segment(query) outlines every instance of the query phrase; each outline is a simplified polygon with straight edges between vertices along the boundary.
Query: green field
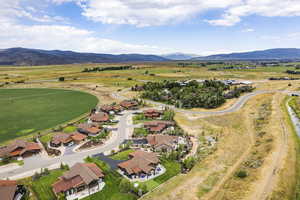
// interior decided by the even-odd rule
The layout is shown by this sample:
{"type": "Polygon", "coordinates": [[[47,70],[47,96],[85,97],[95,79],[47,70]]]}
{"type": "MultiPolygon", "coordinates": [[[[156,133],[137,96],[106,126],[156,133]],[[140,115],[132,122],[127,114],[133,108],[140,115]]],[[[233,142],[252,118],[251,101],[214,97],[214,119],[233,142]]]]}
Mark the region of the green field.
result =
{"type": "Polygon", "coordinates": [[[87,93],[77,91],[53,89],[0,89],[0,143],[6,142],[6,141],[20,137],[27,136],[35,132],[54,127],[60,124],[65,123],[85,113],[89,112],[92,108],[96,106],[98,101],[96,97],[87,93]]]}

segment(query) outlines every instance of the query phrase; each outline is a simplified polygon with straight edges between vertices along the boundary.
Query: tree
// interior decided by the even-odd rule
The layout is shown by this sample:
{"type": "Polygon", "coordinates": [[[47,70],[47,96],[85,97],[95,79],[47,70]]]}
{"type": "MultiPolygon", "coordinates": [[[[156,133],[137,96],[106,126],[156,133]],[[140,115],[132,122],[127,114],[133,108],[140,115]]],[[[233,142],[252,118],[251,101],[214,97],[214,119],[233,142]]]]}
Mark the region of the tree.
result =
{"type": "Polygon", "coordinates": [[[183,167],[188,170],[191,170],[194,166],[196,163],[196,159],[193,157],[190,157],[186,158],[183,162],[183,167]]]}
{"type": "Polygon", "coordinates": [[[237,177],[242,178],[242,179],[247,177],[248,175],[248,174],[245,170],[241,170],[237,172],[236,175],[237,177]]]}
{"type": "Polygon", "coordinates": [[[59,77],[59,79],[58,80],[62,82],[65,81],[65,77],[59,77]]]}
{"type": "Polygon", "coordinates": [[[129,193],[131,190],[132,186],[131,184],[127,179],[123,178],[120,183],[119,185],[120,191],[120,192],[125,193],[129,193]]]}

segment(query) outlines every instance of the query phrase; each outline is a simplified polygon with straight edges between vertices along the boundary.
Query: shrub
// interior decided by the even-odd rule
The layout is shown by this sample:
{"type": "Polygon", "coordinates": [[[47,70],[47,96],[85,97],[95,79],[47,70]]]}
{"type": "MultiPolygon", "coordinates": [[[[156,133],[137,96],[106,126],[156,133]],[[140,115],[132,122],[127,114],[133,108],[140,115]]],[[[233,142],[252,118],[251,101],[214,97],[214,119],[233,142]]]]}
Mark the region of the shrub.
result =
{"type": "Polygon", "coordinates": [[[241,170],[237,172],[236,175],[238,178],[242,178],[242,179],[247,177],[248,175],[248,174],[245,170],[241,170]]]}
{"type": "Polygon", "coordinates": [[[125,179],[122,179],[119,185],[120,191],[120,192],[124,193],[128,193],[131,192],[132,186],[132,185],[128,180],[124,178],[125,179]]]}

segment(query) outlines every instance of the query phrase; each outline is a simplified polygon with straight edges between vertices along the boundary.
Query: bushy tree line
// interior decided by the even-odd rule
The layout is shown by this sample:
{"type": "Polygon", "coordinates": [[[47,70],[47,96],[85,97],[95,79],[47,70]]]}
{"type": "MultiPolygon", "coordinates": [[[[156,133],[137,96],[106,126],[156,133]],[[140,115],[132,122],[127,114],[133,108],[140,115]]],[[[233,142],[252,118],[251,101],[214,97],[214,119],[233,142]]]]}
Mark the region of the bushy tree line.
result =
{"type": "Polygon", "coordinates": [[[81,72],[99,72],[104,71],[119,70],[124,70],[133,69],[133,67],[131,66],[113,66],[109,67],[98,67],[90,68],[86,68],[81,72]]]}
{"type": "Polygon", "coordinates": [[[226,94],[225,93],[225,98],[228,99],[236,98],[241,97],[239,96],[243,93],[250,92],[252,92],[255,88],[251,86],[243,86],[241,87],[236,87],[232,90],[226,94]]]}
{"type": "Polygon", "coordinates": [[[165,103],[175,105],[176,107],[187,108],[193,108],[197,107],[206,108],[215,108],[221,105],[225,102],[224,91],[229,90],[230,87],[219,81],[211,80],[207,80],[206,82],[200,83],[196,81],[192,81],[183,86],[178,82],[173,81],[153,82],[148,82],[143,85],[144,90],[140,97],[144,98],[151,99],[151,100],[165,102],[165,103]]]}
{"type": "Polygon", "coordinates": [[[288,70],[287,69],[286,73],[291,74],[300,74],[300,71],[288,70]]]}

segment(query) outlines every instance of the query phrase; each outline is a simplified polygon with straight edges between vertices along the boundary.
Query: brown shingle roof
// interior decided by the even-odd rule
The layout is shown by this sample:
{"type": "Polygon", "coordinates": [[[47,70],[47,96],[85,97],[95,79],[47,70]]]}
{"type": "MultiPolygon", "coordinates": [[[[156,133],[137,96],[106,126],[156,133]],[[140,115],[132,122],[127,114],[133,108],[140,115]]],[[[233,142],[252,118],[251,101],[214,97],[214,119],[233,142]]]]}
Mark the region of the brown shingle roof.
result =
{"type": "Polygon", "coordinates": [[[17,183],[16,181],[4,180],[0,180],[0,199],[7,200],[13,200],[17,189],[17,183]]]}
{"type": "Polygon", "coordinates": [[[137,174],[141,172],[149,173],[150,171],[154,169],[152,165],[150,164],[158,164],[159,162],[159,160],[156,153],[148,152],[146,152],[139,150],[130,154],[130,156],[133,158],[129,160],[121,163],[118,166],[122,169],[123,169],[129,174],[137,174]]]}
{"type": "Polygon", "coordinates": [[[137,102],[133,100],[125,100],[123,101],[119,104],[123,107],[128,109],[134,107],[138,106],[138,102],[137,102]]]}
{"type": "Polygon", "coordinates": [[[94,114],[89,118],[94,122],[105,122],[109,121],[109,116],[108,114],[103,112],[100,112],[96,114],[94,114]]]}
{"type": "Polygon", "coordinates": [[[148,143],[152,146],[157,147],[161,145],[166,145],[172,147],[173,143],[175,143],[178,139],[178,137],[176,136],[165,135],[159,134],[155,134],[157,135],[148,135],[147,138],[148,143]]]}
{"type": "Polygon", "coordinates": [[[84,140],[88,137],[87,136],[76,132],[76,133],[71,134],[71,137],[73,141],[78,141],[79,142],[84,140]]]}
{"type": "Polygon", "coordinates": [[[23,140],[15,140],[14,142],[7,146],[1,147],[0,150],[0,157],[2,157],[6,155],[9,156],[20,156],[26,152],[29,151],[35,151],[41,150],[40,146],[36,143],[32,142],[28,142],[23,140]]]}
{"type": "Polygon", "coordinates": [[[82,184],[88,185],[89,184],[93,181],[97,180],[100,178],[104,177],[104,176],[100,168],[98,168],[96,164],[92,163],[78,163],[71,167],[69,171],[65,173],[61,178],[60,176],[60,180],[53,184],[53,190],[56,194],[62,192],[66,191],[74,187],[78,186],[82,184]]]}

